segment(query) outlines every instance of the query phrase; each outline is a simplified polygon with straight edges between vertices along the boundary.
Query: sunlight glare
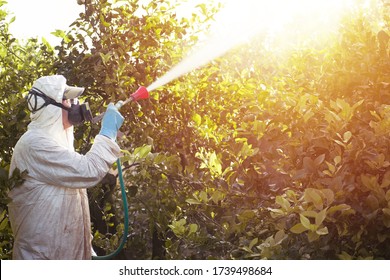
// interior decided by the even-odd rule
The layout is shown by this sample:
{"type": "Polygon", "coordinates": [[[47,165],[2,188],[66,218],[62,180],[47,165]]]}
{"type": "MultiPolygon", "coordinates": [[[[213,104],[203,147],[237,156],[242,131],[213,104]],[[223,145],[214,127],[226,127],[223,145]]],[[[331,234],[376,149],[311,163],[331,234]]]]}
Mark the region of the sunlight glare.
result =
{"type": "Polygon", "coordinates": [[[233,45],[250,40],[253,36],[260,35],[272,37],[281,36],[289,37],[290,34],[296,34],[298,30],[302,36],[309,36],[333,31],[337,27],[342,15],[352,7],[354,1],[352,0],[281,0],[266,1],[258,0],[242,0],[238,1],[224,1],[225,7],[215,16],[215,23],[210,33],[210,35],[233,45]]]}
{"type": "Polygon", "coordinates": [[[260,43],[268,50],[281,53],[294,47],[304,45],[312,47],[328,42],[328,35],[335,33],[340,26],[340,21],[344,15],[364,2],[370,1],[374,2],[379,0],[252,0],[214,0],[225,5],[216,15],[209,31],[183,60],[163,76],[149,86],[148,90],[150,91],[162,86],[194,69],[201,67],[212,60],[221,56],[231,49],[249,41],[255,37],[260,38],[260,43]]]}

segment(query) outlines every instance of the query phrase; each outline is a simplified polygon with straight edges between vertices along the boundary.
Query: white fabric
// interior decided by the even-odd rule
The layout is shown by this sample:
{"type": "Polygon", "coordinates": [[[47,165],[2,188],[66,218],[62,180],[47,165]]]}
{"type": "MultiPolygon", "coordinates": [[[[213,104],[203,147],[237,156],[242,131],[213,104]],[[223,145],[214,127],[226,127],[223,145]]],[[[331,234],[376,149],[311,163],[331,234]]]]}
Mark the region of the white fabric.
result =
{"type": "Polygon", "coordinates": [[[55,100],[56,102],[61,103],[63,98],[64,93],[67,87],[65,77],[61,75],[54,75],[50,76],[45,76],[41,77],[34,82],[33,87],[38,89],[44,93],[49,97],[55,100]]]}
{"type": "Polygon", "coordinates": [[[120,155],[120,149],[115,142],[104,136],[97,135],[90,151],[85,155],[78,154],[73,148],[73,128],[64,130],[62,122],[62,109],[55,106],[50,105],[31,115],[31,122],[26,133],[19,140],[14,149],[13,157],[11,161],[10,174],[16,168],[22,171],[27,170],[28,174],[24,183],[10,190],[9,197],[13,200],[8,204],[10,220],[14,236],[13,259],[91,259],[91,233],[89,208],[86,188],[96,186],[120,155]]]}

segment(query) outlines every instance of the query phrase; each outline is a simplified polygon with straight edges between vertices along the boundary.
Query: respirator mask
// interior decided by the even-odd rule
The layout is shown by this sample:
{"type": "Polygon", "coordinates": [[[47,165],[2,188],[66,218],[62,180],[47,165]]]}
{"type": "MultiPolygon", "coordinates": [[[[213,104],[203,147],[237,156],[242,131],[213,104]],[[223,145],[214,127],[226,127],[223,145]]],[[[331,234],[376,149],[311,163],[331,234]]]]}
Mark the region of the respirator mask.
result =
{"type": "Polygon", "coordinates": [[[44,94],[43,92],[36,88],[32,88],[29,92],[26,98],[29,105],[29,108],[32,113],[34,113],[49,105],[53,105],[62,108],[68,112],[68,118],[69,122],[73,125],[77,125],[87,121],[91,121],[93,117],[88,102],[81,104],[78,101],[78,99],[71,100],[71,108],[65,106],[61,103],[59,103],[44,94]],[[44,105],[43,103],[39,108],[38,103],[37,97],[41,97],[44,101],[44,105]]]}
{"type": "Polygon", "coordinates": [[[79,104],[78,100],[74,101],[73,101],[70,108],[65,107],[62,103],[61,105],[64,107],[60,107],[68,111],[68,118],[69,122],[73,125],[77,125],[87,121],[91,121],[93,117],[92,118],[92,113],[89,106],[88,102],[84,102],[83,104],[79,104]]]}

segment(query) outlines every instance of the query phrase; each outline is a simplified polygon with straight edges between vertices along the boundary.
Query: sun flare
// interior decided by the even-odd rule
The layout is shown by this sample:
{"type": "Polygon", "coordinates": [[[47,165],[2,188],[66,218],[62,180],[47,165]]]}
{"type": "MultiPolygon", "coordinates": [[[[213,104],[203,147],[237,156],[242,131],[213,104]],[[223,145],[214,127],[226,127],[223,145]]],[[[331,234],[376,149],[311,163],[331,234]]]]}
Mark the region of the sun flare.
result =
{"type": "Polygon", "coordinates": [[[333,31],[338,25],[341,18],[348,10],[352,9],[355,1],[351,0],[320,0],[316,1],[310,0],[276,0],[270,1],[248,0],[243,0],[239,1],[226,1],[222,2],[226,6],[215,16],[215,24],[212,29],[211,33],[219,37],[220,41],[224,36],[231,42],[235,37],[234,41],[240,42],[251,38],[256,35],[260,34],[273,37],[278,36],[287,36],[291,34],[299,33],[303,36],[309,36],[315,34],[325,33],[333,31]]]}
{"type": "Polygon", "coordinates": [[[205,35],[185,58],[162,77],[152,84],[148,89],[153,90],[195,69],[224,54],[231,49],[256,37],[260,37],[260,43],[266,48],[275,52],[282,52],[296,46],[304,44],[313,46],[328,42],[328,35],[337,30],[344,15],[359,5],[379,0],[271,0],[215,0],[215,2],[221,2],[223,6],[220,12],[216,14],[210,28],[205,35]]]}

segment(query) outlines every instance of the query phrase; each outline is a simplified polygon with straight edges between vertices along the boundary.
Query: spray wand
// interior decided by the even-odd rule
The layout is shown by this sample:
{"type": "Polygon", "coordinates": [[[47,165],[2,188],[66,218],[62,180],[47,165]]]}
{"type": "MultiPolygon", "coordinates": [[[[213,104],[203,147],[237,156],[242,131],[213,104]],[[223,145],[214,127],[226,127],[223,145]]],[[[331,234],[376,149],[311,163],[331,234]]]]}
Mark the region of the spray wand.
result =
{"type": "MultiPolygon", "coordinates": [[[[124,222],[124,229],[122,237],[119,245],[116,250],[109,254],[102,256],[93,256],[92,259],[97,260],[107,260],[112,258],[116,256],[123,248],[126,242],[128,234],[129,222],[128,209],[128,205],[125,186],[123,176],[122,168],[120,159],[118,157],[117,161],[118,175],[120,184],[122,201],[123,202],[124,222]]],[[[124,105],[130,102],[149,98],[149,92],[145,87],[141,86],[134,93],[130,95],[130,97],[123,101],[119,101],[114,105],[119,109],[124,105]]],[[[99,121],[103,118],[104,113],[99,115],[91,121],[95,123],[99,121]]]]}
{"type": "MultiPolygon", "coordinates": [[[[115,105],[116,108],[119,109],[123,106],[130,102],[134,102],[140,100],[146,99],[149,98],[149,93],[146,87],[142,86],[140,86],[135,92],[130,95],[130,97],[123,101],[123,100],[118,101],[115,105]]],[[[92,123],[96,123],[100,121],[103,118],[104,114],[103,112],[102,114],[101,114],[97,116],[92,119],[92,123]]]]}

